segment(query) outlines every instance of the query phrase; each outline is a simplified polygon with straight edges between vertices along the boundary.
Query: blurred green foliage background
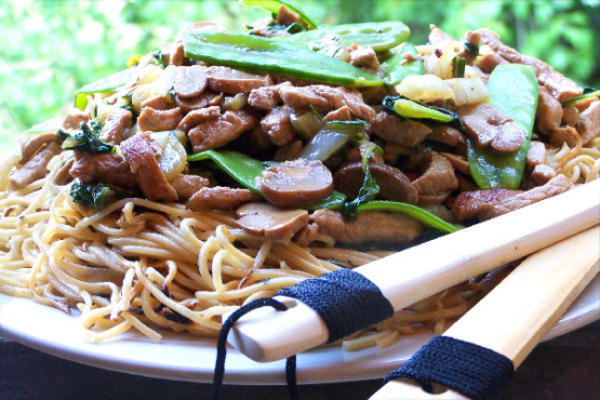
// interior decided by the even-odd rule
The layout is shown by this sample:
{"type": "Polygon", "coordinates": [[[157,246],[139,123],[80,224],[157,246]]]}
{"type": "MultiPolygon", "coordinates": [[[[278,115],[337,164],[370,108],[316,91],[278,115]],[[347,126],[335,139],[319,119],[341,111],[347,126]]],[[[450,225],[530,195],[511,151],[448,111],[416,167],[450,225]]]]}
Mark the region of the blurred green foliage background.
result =
{"type": "MultiPolygon", "coordinates": [[[[120,0],[70,1],[0,0],[0,89],[3,95],[0,99],[0,150],[4,151],[15,143],[17,134],[32,125],[50,118],[65,110],[73,98],[73,91],[79,87],[123,68],[130,55],[146,53],[158,49],[164,41],[171,40],[180,28],[195,21],[204,20],[216,21],[229,29],[239,31],[242,25],[268,15],[264,11],[238,5],[237,0],[160,0],[130,1],[120,0]]],[[[400,20],[411,26],[413,43],[426,43],[429,23],[434,23],[459,39],[468,28],[488,27],[497,32],[506,43],[515,46],[523,52],[541,58],[580,83],[600,87],[600,0],[544,0],[540,1],[512,0],[465,1],[453,0],[292,0],[319,23],[331,24],[377,20],[400,20]]]]}

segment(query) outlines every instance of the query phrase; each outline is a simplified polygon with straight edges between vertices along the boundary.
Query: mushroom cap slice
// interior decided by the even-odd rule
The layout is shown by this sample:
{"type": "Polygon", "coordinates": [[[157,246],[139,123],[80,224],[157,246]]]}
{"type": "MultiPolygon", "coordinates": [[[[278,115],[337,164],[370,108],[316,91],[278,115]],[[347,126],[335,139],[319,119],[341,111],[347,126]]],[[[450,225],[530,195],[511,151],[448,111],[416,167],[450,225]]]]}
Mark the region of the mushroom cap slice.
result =
{"type": "Polygon", "coordinates": [[[333,178],[329,169],[320,161],[309,161],[302,159],[291,161],[286,161],[268,168],[263,173],[262,177],[258,179],[257,184],[261,193],[266,200],[275,205],[281,207],[293,207],[316,202],[330,195],[333,189],[333,178]]]}
{"type": "Polygon", "coordinates": [[[283,241],[291,239],[298,231],[308,224],[308,211],[299,209],[284,209],[276,207],[266,203],[248,203],[240,207],[235,211],[238,217],[237,222],[244,230],[253,234],[264,236],[266,240],[279,241],[283,241]]]}

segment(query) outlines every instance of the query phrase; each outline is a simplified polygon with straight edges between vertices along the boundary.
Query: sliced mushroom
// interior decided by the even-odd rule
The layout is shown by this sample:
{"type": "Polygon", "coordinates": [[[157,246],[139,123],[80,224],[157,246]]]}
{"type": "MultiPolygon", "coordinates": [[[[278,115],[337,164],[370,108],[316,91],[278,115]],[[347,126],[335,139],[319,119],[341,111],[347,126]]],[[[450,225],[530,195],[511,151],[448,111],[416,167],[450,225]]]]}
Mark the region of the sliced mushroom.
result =
{"type": "Polygon", "coordinates": [[[182,98],[191,98],[199,95],[203,92],[207,85],[207,81],[206,68],[196,65],[188,67],[178,67],[176,71],[174,86],[174,91],[176,95],[182,98]]]}
{"type": "MultiPolygon", "coordinates": [[[[418,203],[418,192],[407,176],[398,169],[385,164],[375,163],[370,163],[370,169],[381,189],[380,194],[384,199],[409,203],[414,204],[418,203]]],[[[336,189],[351,197],[356,197],[364,179],[364,175],[361,162],[357,161],[344,166],[337,171],[334,176],[334,185],[336,189]]]]}
{"type": "Polygon", "coordinates": [[[316,202],[328,196],[332,192],[333,186],[333,178],[331,173],[327,167],[320,161],[309,161],[302,159],[291,161],[286,161],[270,167],[264,171],[262,176],[258,182],[258,186],[261,193],[270,203],[280,207],[292,207],[316,202]]]}
{"type": "Polygon", "coordinates": [[[253,234],[264,236],[266,240],[279,241],[290,240],[297,232],[308,224],[308,211],[299,209],[281,209],[265,203],[248,203],[237,209],[236,213],[238,216],[237,223],[245,230],[253,234]]]}

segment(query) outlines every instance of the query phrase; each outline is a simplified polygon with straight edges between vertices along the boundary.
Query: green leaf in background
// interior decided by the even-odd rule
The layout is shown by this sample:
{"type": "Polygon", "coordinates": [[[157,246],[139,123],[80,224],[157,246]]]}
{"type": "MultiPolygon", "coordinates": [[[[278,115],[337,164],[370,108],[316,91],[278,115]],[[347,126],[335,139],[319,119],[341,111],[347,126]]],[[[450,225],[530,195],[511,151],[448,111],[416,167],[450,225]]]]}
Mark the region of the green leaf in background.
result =
{"type": "Polygon", "coordinates": [[[327,35],[334,36],[340,39],[342,45],[346,47],[353,45],[372,47],[376,51],[384,51],[393,48],[406,40],[410,34],[410,30],[404,23],[396,21],[390,21],[386,22],[369,22],[331,26],[323,26],[314,30],[301,32],[291,35],[278,38],[281,41],[292,43],[309,45],[312,42],[318,41],[327,35]]]}
{"type": "Polygon", "coordinates": [[[218,65],[223,65],[263,74],[271,73],[284,75],[298,79],[351,87],[360,87],[379,86],[383,84],[382,80],[374,75],[353,66],[345,62],[279,40],[249,35],[229,33],[194,31],[188,31],[183,34],[185,55],[190,58],[209,62],[218,65]]]}
{"type": "Polygon", "coordinates": [[[289,2],[284,0],[239,0],[239,3],[248,6],[253,6],[262,8],[272,13],[273,14],[277,14],[281,5],[283,5],[292,11],[297,13],[300,17],[302,24],[305,28],[309,30],[317,28],[316,23],[311,20],[304,12],[297,7],[293,5],[289,2]]]}
{"type": "Polygon", "coordinates": [[[524,128],[525,132],[525,139],[520,149],[514,153],[502,154],[495,152],[489,147],[478,147],[468,138],[468,159],[472,177],[480,188],[496,188],[515,189],[519,188],[525,168],[527,153],[529,148],[538,100],[538,83],[533,67],[517,64],[504,64],[496,67],[488,79],[487,86],[490,96],[490,103],[498,108],[524,128]]]}

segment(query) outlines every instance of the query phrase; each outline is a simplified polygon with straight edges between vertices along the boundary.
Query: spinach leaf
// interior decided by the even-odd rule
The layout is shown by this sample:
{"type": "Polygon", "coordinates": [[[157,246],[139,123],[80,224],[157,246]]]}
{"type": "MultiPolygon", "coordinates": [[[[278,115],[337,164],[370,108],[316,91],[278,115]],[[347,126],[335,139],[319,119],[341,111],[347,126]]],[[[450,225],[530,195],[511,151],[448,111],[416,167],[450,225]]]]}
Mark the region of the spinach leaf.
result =
{"type": "Polygon", "coordinates": [[[93,208],[99,211],[105,208],[108,204],[115,196],[115,192],[109,187],[101,183],[91,184],[84,184],[77,179],[72,184],[70,192],[73,202],[77,203],[89,208],[93,208]]]}
{"type": "Polygon", "coordinates": [[[101,153],[109,153],[115,151],[116,147],[109,143],[105,142],[99,138],[101,127],[97,122],[93,121],[89,123],[82,123],[79,132],[73,135],[68,134],[61,129],[58,130],[57,135],[63,141],[62,148],[65,150],[72,150],[94,154],[101,153]]]}

